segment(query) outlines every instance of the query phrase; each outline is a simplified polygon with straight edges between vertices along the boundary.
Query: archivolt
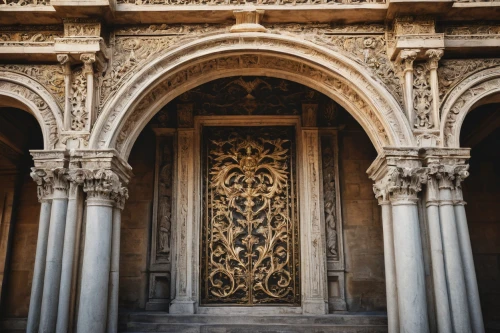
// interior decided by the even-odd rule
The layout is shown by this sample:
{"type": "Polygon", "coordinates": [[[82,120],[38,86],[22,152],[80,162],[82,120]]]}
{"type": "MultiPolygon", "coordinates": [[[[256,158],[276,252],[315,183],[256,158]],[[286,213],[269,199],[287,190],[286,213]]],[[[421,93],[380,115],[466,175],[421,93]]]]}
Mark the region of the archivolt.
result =
{"type": "Polygon", "coordinates": [[[33,114],[37,120],[41,127],[44,139],[44,149],[54,149],[58,142],[58,138],[62,124],[62,113],[54,97],[40,84],[27,76],[7,71],[0,71],[0,95],[6,96],[14,99],[22,103],[27,108],[24,110],[33,114]]]}
{"type": "Polygon", "coordinates": [[[243,34],[224,34],[204,38],[180,47],[158,59],[138,73],[116,95],[106,106],[92,133],[90,144],[91,148],[106,148],[115,147],[123,157],[127,157],[136,138],[147,123],[161,107],[180,94],[201,84],[222,77],[241,75],[265,75],[288,79],[311,87],[334,99],[349,111],[362,124],[378,151],[385,146],[410,146],[414,143],[411,131],[400,107],[393,97],[359,65],[344,56],[306,41],[294,39],[286,36],[257,33],[245,33],[243,34]]]}
{"type": "Polygon", "coordinates": [[[452,90],[443,104],[441,115],[441,132],[443,145],[446,147],[460,147],[460,132],[464,119],[474,106],[477,103],[482,99],[493,94],[500,92],[500,67],[481,71],[466,78],[461,82],[452,90]]]}

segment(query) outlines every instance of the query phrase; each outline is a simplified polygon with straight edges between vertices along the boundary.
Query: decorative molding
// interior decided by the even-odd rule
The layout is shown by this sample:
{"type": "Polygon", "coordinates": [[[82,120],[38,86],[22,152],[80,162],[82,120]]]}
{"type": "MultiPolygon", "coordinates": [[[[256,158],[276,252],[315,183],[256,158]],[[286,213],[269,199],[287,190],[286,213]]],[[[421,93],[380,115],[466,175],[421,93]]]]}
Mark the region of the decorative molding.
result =
{"type": "Polygon", "coordinates": [[[442,116],[441,133],[444,147],[459,147],[460,130],[466,115],[470,111],[474,104],[483,98],[492,94],[500,91],[500,68],[490,68],[471,75],[462,80],[449,94],[443,104],[442,109],[442,116]]]}
{"type": "Polygon", "coordinates": [[[63,19],[64,25],[64,37],[100,37],[101,33],[101,25],[98,20],[86,19],[81,19],[78,18],[74,19],[63,19]]]}
{"type": "Polygon", "coordinates": [[[250,4],[254,4],[262,7],[279,5],[284,7],[293,6],[309,6],[333,5],[331,6],[340,5],[359,5],[376,3],[377,4],[385,4],[387,0],[322,0],[318,1],[304,0],[231,0],[170,0],[166,1],[160,0],[117,0],[117,4],[128,4],[140,6],[149,5],[180,6],[192,5],[203,6],[225,6],[229,5],[234,6],[242,6],[250,4]]]}
{"type": "Polygon", "coordinates": [[[4,0],[4,2],[0,3],[0,7],[7,6],[29,6],[27,7],[36,6],[49,6],[50,4],[50,0],[4,0]]]}

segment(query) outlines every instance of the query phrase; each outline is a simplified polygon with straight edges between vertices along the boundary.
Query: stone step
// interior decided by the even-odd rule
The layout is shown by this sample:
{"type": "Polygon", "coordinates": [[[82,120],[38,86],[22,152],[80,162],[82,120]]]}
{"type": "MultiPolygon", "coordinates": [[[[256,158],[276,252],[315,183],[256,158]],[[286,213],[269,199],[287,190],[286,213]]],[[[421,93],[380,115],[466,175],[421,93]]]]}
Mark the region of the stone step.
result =
{"type": "Polygon", "coordinates": [[[199,333],[326,333],[342,332],[349,333],[378,333],[387,332],[387,317],[383,315],[362,315],[358,314],[352,315],[338,314],[318,316],[302,315],[257,316],[205,315],[175,315],[155,312],[157,313],[137,313],[122,315],[120,319],[121,332],[130,332],[199,333]]]}

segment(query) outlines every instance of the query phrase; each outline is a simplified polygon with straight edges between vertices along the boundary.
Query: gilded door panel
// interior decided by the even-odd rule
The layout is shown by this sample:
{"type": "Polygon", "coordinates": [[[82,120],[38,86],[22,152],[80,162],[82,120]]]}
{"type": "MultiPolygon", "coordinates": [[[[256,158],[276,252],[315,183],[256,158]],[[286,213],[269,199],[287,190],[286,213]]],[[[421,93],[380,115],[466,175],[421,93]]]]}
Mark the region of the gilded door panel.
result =
{"type": "Polygon", "coordinates": [[[202,271],[201,275],[202,297],[202,304],[245,305],[296,305],[300,303],[299,241],[295,181],[295,162],[294,127],[205,127],[203,141],[204,148],[203,155],[204,206],[202,236],[202,271]]]}

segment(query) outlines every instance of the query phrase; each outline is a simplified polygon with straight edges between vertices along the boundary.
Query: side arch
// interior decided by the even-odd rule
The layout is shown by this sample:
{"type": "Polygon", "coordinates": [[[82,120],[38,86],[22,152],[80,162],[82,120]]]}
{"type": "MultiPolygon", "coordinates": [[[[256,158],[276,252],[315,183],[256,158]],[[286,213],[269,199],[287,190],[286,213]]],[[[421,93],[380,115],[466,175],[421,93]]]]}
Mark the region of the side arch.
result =
{"type": "Polygon", "coordinates": [[[460,132],[466,115],[482,100],[492,95],[500,92],[500,67],[495,67],[474,74],[466,78],[461,82],[452,90],[443,104],[441,112],[441,141],[444,147],[449,147],[456,148],[460,147],[460,132]]]}
{"type": "Polygon", "coordinates": [[[13,99],[17,101],[22,105],[24,110],[32,114],[38,122],[42,131],[44,142],[44,149],[53,149],[57,146],[59,138],[59,134],[62,128],[62,112],[55,99],[41,84],[24,75],[7,71],[0,71],[0,96],[5,96],[13,99]]]}
{"type": "Polygon", "coordinates": [[[384,146],[413,146],[413,137],[407,121],[397,102],[383,86],[371,77],[366,69],[346,57],[321,46],[305,41],[286,36],[261,33],[231,33],[206,37],[179,47],[152,62],[132,77],[128,84],[122,87],[106,105],[95,127],[90,140],[90,148],[116,148],[123,157],[127,158],[135,139],[147,123],[162,106],[184,92],[206,82],[223,77],[239,75],[264,75],[287,79],[306,85],[323,93],[341,104],[363,126],[379,153],[384,146]]]}

